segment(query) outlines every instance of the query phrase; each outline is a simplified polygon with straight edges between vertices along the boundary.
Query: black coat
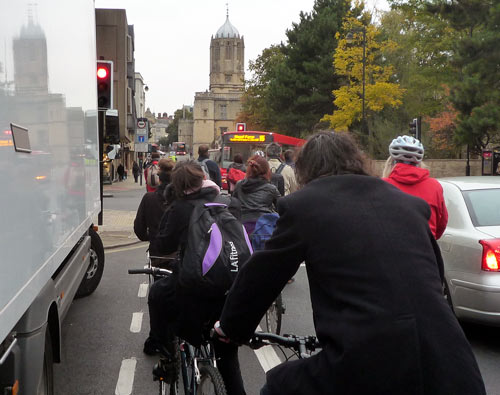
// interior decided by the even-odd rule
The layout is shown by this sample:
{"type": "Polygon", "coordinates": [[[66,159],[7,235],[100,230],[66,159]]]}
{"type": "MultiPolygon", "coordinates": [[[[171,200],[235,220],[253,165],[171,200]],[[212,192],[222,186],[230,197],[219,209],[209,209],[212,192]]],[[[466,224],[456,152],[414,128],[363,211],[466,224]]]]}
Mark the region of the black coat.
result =
{"type": "Polygon", "coordinates": [[[219,167],[216,162],[213,161],[208,158],[208,156],[204,157],[199,156],[201,157],[198,158],[198,162],[202,162],[207,159],[208,159],[205,163],[208,169],[209,175],[211,180],[216,183],[219,187],[222,187],[221,172],[219,167]]]}
{"type": "Polygon", "coordinates": [[[273,209],[276,204],[277,200],[281,195],[276,186],[264,179],[260,178],[247,178],[237,183],[232,196],[238,199],[241,203],[241,208],[242,222],[257,220],[262,214],[273,212],[273,209]]]}
{"type": "Polygon", "coordinates": [[[484,385],[472,351],[457,321],[442,294],[441,281],[442,261],[439,249],[428,226],[429,206],[422,200],[406,194],[377,178],[353,175],[323,177],[311,182],[302,189],[280,200],[278,206],[280,217],[275,232],[263,251],[256,252],[241,270],[227,298],[221,317],[221,327],[230,338],[243,342],[249,338],[266,310],[301,264],[305,260],[308,277],[316,332],[324,350],[311,358],[282,364],[267,373],[267,381],[272,394],[313,394],[456,395],[485,394],[484,385]]]}
{"type": "MultiPolygon", "coordinates": [[[[158,232],[160,222],[166,207],[168,196],[166,188],[167,184],[162,184],[153,192],[147,192],[143,197],[138,208],[135,220],[134,221],[134,231],[138,238],[143,241],[152,241],[156,236],[158,232]]],[[[150,254],[153,256],[159,255],[159,251],[150,243],[150,254]]]]}

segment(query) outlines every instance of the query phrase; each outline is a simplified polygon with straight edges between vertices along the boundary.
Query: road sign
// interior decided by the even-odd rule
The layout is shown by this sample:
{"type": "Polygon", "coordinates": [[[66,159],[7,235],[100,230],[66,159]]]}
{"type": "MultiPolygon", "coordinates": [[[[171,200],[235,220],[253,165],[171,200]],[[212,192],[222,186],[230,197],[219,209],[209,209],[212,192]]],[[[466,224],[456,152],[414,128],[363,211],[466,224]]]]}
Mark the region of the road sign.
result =
{"type": "Polygon", "coordinates": [[[147,119],[143,118],[139,118],[137,121],[137,125],[138,129],[145,129],[147,125],[147,119]]]}
{"type": "Polygon", "coordinates": [[[135,152],[148,152],[148,143],[135,143],[135,152]]]}

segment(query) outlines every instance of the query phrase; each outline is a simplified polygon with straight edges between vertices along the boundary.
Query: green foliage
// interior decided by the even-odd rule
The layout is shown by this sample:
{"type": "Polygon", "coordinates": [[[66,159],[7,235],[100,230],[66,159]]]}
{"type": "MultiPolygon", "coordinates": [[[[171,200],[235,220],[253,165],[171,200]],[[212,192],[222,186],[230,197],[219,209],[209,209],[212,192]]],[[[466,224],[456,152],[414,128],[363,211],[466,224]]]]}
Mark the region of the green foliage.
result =
{"type": "Polygon", "coordinates": [[[300,23],[294,23],[291,29],[287,30],[287,42],[265,50],[252,65],[255,77],[249,81],[244,97],[243,111],[240,118],[263,128],[295,136],[303,136],[315,128],[324,114],[333,112],[333,103],[332,90],[340,87],[340,78],[332,72],[331,63],[337,43],[336,34],[341,28],[343,19],[350,7],[350,0],[316,0],[311,13],[300,13],[300,23]]]}
{"type": "Polygon", "coordinates": [[[176,141],[178,141],[178,130],[179,120],[184,118],[187,119],[193,119],[193,114],[189,111],[184,111],[183,109],[179,109],[175,111],[173,121],[169,124],[167,128],[168,137],[168,143],[165,145],[168,145],[176,141]]]}

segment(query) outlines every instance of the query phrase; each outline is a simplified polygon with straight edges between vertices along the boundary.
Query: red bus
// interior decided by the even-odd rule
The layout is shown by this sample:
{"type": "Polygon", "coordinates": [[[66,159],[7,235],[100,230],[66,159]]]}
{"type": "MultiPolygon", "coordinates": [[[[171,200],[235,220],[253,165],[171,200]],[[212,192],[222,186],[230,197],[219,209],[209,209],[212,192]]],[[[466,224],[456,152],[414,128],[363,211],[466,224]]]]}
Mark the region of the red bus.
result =
{"type": "Polygon", "coordinates": [[[253,155],[258,151],[262,151],[265,153],[267,145],[273,142],[280,144],[285,152],[286,149],[295,149],[301,146],[305,143],[304,139],[297,138],[277,133],[257,131],[248,131],[238,132],[234,131],[232,132],[225,132],[221,137],[221,148],[218,150],[210,150],[210,157],[219,164],[221,171],[223,188],[227,190],[227,182],[226,180],[227,168],[232,162],[235,154],[239,153],[242,155],[244,163],[253,155]]]}

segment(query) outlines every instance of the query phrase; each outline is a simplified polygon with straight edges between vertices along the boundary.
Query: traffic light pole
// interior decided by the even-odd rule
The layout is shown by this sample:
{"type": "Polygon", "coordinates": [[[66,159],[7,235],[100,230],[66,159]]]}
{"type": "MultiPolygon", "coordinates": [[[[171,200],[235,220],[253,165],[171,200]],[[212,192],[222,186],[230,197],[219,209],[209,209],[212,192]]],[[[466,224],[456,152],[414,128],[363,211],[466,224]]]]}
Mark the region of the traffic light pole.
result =
{"type": "Polygon", "coordinates": [[[100,190],[100,197],[101,209],[98,215],[98,225],[103,225],[103,150],[104,122],[105,110],[98,110],[98,141],[99,149],[98,147],[99,157],[99,168],[100,190]]]}

